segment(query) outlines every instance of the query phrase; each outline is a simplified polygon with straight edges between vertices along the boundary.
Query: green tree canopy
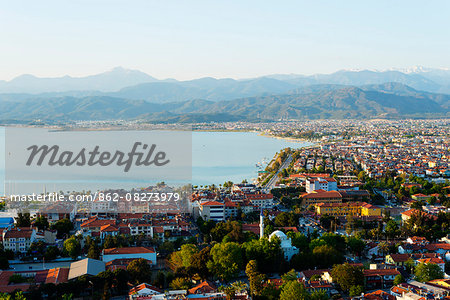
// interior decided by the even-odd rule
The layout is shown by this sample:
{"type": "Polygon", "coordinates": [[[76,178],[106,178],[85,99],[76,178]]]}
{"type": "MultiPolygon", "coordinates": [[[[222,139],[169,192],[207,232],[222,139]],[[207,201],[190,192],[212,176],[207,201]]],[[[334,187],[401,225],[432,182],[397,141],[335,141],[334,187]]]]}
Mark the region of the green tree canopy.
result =
{"type": "Polygon", "coordinates": [[[151,282],[151,267],[146,259],[140,258],[135,260],[134,260],[127,266],[127,270],[132,281],[137,284],[147,282],[151,282]]]}
{"type": "Polygon", "coordinates": [[[249,279],[250,289],[251,294],[257,296],[261,294],[263,287],[263,285],[264,275],[259,272],[258,269],[257,261],[255,260],[251,260],[247,263],[246,270],[246,274],[249,279]]]}
{"type": "Polygon", "coordinates": [[[439,265],[435,264],[430,264],[421,263],[416,266],[415,271],[416,280],[420,281],[421,282],[427,282],[435,279],[439,279],[444,278],[444,274],[442,270],[439,265]]]}
{"type": "Polygon", "coordinates": [[[175,268],[179,268],[183,267],[188,268],[190,267],[193,261],[193,255],[197,253],[198,253],[198,249],[196,245],[192,244],[186,244],[182,245],[180,250],[175,252],[171,254],[169,261],[175,268]]]}
{"type": "Polygon", "coordinates": [[[233,242],[229,242],[227,243],[220,243],[213,246],[210,253],[211,259],[208,263],[208,269],[214,274],[220,278],[224,280],[228,280],[236,276],[243,267],[244,263],[241,247],[237,243],[233,242]]]}
{"type": "Polygon", "coordinates": [[[405,281],[404,277],[400,274],[398,275],[394,278],[393,285],[398,285],[405,282],[405,281]]]}
{"type": "Polygon", "coordinates": [[[46,217],[44,216],[38,216],[34,222],[34,224],[39,230],[43,230],[49,228],[49,223],[46,217]]]}
{"type": "Polygon", "coordinates": [[[350,265],[347,263],[344,264],[336,265],[332,268],[331,275],[332,273],[333,282],[336,282],[340,286],[343,291],[349,291],[352,286],[364,285],[364,276],[361,268],[356,266],[350,265]]]}
{"type": "Polygon", "coordinates": [[[64,252],[73,259],[77,258],[81,253],[81,245],[78,239],[74,236],[73,236],[68,239],[64,241],[63,246],[64,252]]]}
{"type": "Polygon", "coordinates": [[[300,300],[304,300],[308,299],[308,294],[303,285],[297,281],[288,281],[283,287],[280,296],[280,300],[294,300],[292,299],[300,300]]]}

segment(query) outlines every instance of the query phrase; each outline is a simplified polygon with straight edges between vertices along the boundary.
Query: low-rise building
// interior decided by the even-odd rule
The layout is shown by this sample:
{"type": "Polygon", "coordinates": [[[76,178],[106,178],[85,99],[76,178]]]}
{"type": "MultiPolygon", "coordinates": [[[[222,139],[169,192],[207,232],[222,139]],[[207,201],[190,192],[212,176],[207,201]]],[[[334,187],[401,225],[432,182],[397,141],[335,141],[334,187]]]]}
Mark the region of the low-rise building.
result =
{"type": "Polygon", "coordinates": [[[225,216],[225,204],[217,201],[205,201],[207,202],[200,203],[200,215],[204,220],[223,221],[225,216]]]}
{"type": "Polygon", "coordinates": [[[36,230],[33,228],[23,227],[19,227],[3,231],[3,245],[5,250],[10,250],[14,252],[26,253],[30,246],[36,239],[36,230]]]}
{"type": "Polygon", "coordinates": [[[157,257],[156,253],[154,249],[150,247],[123,247],[121,248],[110,248],[102,250],[102,258],[103,262],[109,262],[118,259],[136,259],[143,258],[149,261],[151,261],[154,266],[157,262],[157,257]]]}
{"type": "Polygon", "coordinates": [[[84,275],[88,275],[95,276],[104,271],[105,271],[105,263],[102,261],[94,259],[88,258],[82,260],[71,263],[69,271],[68,279],[70,280],[84,275]]]}
{"type": "Polygon", "coordinates": [[[334,191],[317,190],[310,193],[308,193],[301,195],[302,203],[305,206],[314,205],[320,203],[342,203],[342,196],[339,192],[335,191],[334,191]]]}
{"type": "Polygon", "coordinates": [[[379,289],[390,288],[393,284],[395,277],[401,273],[396,269],[378,269],[370,270],[363,270],[364,277],[366,289],[379,289]]]}
{"type": "Polygon", "coordinates": [[[321,177],[314,177],[312,178],[307,178],[306,183],[306,192],[309,193],[316,190],[335,191],[337,191],[337,182],[334,178],[326,177],[325,178],[321,177]]]}
{"type": "Polygon", "coordinates": [[[380,207],[363,202],[346,202],[344,203],[319,203],[315,205],[315,210],[318,215],[324,215],[324,214],[332,216],[345,216],[349,215],[361,217],[382,217],[382,212],[380,207]]]}

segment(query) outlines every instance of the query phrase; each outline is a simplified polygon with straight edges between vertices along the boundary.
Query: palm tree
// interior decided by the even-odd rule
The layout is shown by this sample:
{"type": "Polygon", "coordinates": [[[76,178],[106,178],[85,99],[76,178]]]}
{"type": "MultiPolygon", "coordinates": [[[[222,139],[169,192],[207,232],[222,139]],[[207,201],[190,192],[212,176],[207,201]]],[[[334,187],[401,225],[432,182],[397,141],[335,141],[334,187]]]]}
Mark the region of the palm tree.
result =
{"type": "Polygon", "coordinates": [[[387,255],[385,254],[389,252],[389,247],[388,243],[387,243],[383,241],[379,243],[378,246],[379,251],[381,251],[383,255],[387,255]]]}

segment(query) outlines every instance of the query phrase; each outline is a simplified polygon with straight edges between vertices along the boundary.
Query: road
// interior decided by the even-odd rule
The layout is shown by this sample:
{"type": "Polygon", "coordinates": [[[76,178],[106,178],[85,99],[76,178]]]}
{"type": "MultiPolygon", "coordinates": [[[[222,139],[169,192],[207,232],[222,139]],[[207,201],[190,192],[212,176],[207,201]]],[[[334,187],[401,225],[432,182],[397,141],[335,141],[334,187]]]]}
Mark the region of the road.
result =
{"type": "Polygon", "coordinates": [[[272,177],[264,187],[265,191],[269,191],[274,188],[275,185],[278,179],[278,174],[288,167],[291,163],[293,159],[291,154],[286,159],[281,165],[276,173],[272,177]]]}

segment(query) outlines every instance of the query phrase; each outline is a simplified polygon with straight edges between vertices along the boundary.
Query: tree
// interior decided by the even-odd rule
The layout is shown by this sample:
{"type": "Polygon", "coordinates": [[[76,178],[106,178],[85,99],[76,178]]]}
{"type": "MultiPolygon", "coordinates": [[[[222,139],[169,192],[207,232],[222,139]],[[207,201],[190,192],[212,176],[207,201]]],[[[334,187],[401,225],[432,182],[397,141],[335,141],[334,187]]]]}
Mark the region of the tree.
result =
{"type": "Polygon", "coordinates": [[[193,255],[197,253],[198,253],[198,248],[193,244],[186,244],[182,245],[180,250],[173,253],[170,257],[170,262],[176,269],[181,267],[188,268],[190,267],[193,261],[193,255]]]}
{"type": "Polygon", "coordinates": [[[361,254],[364,250],[366,245],[364,241],[358,238],[354,237],[351,236],[346,239],[347,245],[347,246],[352,254],[353,253],[355,255],[360,256],[361,254]]]}
{"type": "Polygon", "coordinates": [[[296,281],[298,277],[297,276],[297,271],[296,273],[295,269],[291,269],[291,270],[287,272],[281,276],[283,282],[294,281],[296,281]]]}
{"type": "Polygon", "coordinates": [[[343,291],[349,291],[352,286],[364,285],[364,276],[362,271],[360,267],[355,266],[344,263],[346,264],[336,265],[333,267],[331,272],[334,283],[335,282],[340,286],[343,291]]]}
{"type": "Polygon", "coordinates": [[[421,282],[427,282],[435,279],[439,279],[444,278],[444,274],[442,270],[439,265],[435,264],[430,264],[421,263],[416,266],[415,273],[416,279],[421,282]]]}
{"type": "Polygon", "coordinates": [[[363,171],[361,171],[359,172],[357,178],[358,176],[358,180],[363,181],[364,181],[365,177],[365,172],[363,171]]]}
{"type": "Polygon", "coordinates": [[[62,300],[72,300],[73,298],[73,294],[63,294],[62,296],[62,300]]]}
{"type": "Polygon", "coordinates": [[[226,299],[229,300],[233,300],[237,292],[238,293],[247,290],[248,286],[248,285],[241,281],[237,281],[235,282],[234,282],[230,285],[226,286],[224,285],[219,287],[219,291],[224,292],[226,295],[226,299]]]}
{"type": "Polygon", "coordinates": [[[379,252],[380,250],[382,254],[385,255],[389,252],[389,244],[383,241],[379,243],[378,246],[379,252]]]}
{"type": "Polygon", "coordinates": [[[214,245],[210,253],[211,259],[208,263],[208,269],[213,273],[223,280],[228,280],[237,275],[242,268],[244,263],[243,258],[242,252],[239,244],[232,242],[227,243],[222,243],[214,245]]]}
{"type": "Polygon", "coordinates": [[[117,269],[112,272],[113,274],[113,284],[116,288],[119,294],[123,294],[126,291],[128,291],[128,288],[129,274],[126,270],[122,269],[117,269]]]}
{"type": "Polygon", "coordinates": [[[360,296],[364,291],[364,287],[361,285],[353,285],[355,286],[351,286],[349,290],[349,296],[351,297],[360,296]]]}
{"type": "Polygon", "coordinates": [[[424,210],[423,209],[423,203],[420,201],[416,201],[412,203],[410,207],[412,209],[424,210]]]}
{"type": "Polygon", "coordinates": [[[27,252],[29,254],[27,255],[40,256],[44,254],[46,245],[45,244],[43,241],[40,241],[36,242],[32,242],[27,252]]]}
{"type": "Polygon", "coordinates": [[[186,290],[190,288],[191,286],[191,282],[189,279],[185,278],[175,278],[169,285],[171,289],[178,290],[186,290]]]}
{"type": "Polygon", "coordinates": [[[48,246],[45,251],[44,254],[44,258],[46,261],[50,261],[56,259],[60,253],[59,254],[59,249],[55,246],[48,246]]]}
{"type": "Polygon", "coordinates": [[[398,285],[405,282],[405,281],[404,277],[400,274],[398,275],[394,278],[393,285],[398,285]]]}
{"type": "Polygon", "coordinates": [[[296,247],[301,251],[303,251],[309,248],[309,242],[307,237],[302,233],[298,232],[296,233],[292,231],[289,231],[287,234],[288,237],[291,238],[292,242],[292,245],[296,247]]]}
{"type": "Polygon", "coordinates": [[[325,268],[330,267],[335,264],[341,263],[343,260],[343,254],[332,247],[328,245],[322,245],[315,248],[314,247],[313,254],[314,260],[316,265],[321,268],[325,268]]]}
{"type": "Polygon", "coordinates": [[[280,264],[279,262],[283,260],[283,255],[280,247],[280,243],[279,239],[275,239],[270,240],[264,237],[265,238],[252,240],[243,244],[242,246],[244,251],[245,251],[245,255],[248,260],[256,260],[258,264],[258,268],[260,272],[265,273],[272,272],[276,272],[280,271],[280,264]]]}
{"type": "Polygon", "coordinates": [[[97,259],[99,259],[100,253],[100,249],[98,249],[98,247],[95,243],[91,243],[91,245],[89,247],[87,255],[88,258],[97,259]]]}
{"type": "Polygon", "coordinates": [[[103,248],[106,249],[112,248],[116,247],[116,245],[112,236],[111,235],[107,235],[103,242],[103,248]]]}
{"type": "Polygon", "coordinates": [[[387,237],[392,238],[393,238],[397,237],[400,233],[398,225],[394,220],[389,220],[386,225],[385,232],[387,237]]]}
{"type": "Polygon", "coordinates": [[[242,225],[236,221],[232,221],[228,220],[230,221],[217,223],[215,227],[211,230],[210,235],[211,233],[212,240],[219,242],[225,241],[226,242],[243,242],[244,238],[244,235],[242,231],[242,225]]]}
{"type": "Polygon", "coordinates": [[[404,264],[408,272],[411,274],[413,273],[415,265],[415,261],[411,258],[409,258],[404,264]]]}
{"type": "Polygon", "coordinates": [[[16,220],[16,227],[30,227],[31,225],[30,213],[26,212],[28,213],[18,213],[17,217],[15,218],[16,220]]]}
{"type": "Polygon", "coordinates": [[[69,219],[65,218],[66,219],[59,220],[51,227],[56,230],[57,230],[57,234],[58,238],[63,238],[64,236],[69,234],[72,229],[73,231],[73,224],[69,219]]]}
{"type": "Polygon", "coordinates": [[[137,284],[151,282],[151,268],[147,260],[142,258],[141,258],[133,260],[127,267],[127,270],[129,274],[132,281],[137,284]]]}
{"type": "Polygon", "coordinates": [[[81,253],[81,246],[79,240],[74,236],[73,236],[63,242],[63,248],[65,253],[73,259],[76,259],[81,253]]]}
{"type": "Polygon", "coordinates": [[[7,258],[3,255],[0,255],[0,269],[3,270],[9,269],[9,262],[7,258]]]}
{"type": "Polygon", "coordinates": [[[153,284],[161,289],[163,289],[165,287],[166,281],[166,276],[164,272],[160,270],[158,272],[154,281],[153,284]]]}
{"type": "Polygon", "coordinates": [[[249,279],[250,287],[250,291],[252,295],[256,295],[257,296],[261,294],[263,286],[262,284],[265,276],[258,271],[257,262],[256,260],[250,260],[247,265],[246,268],[246,274],[249,279]]]}
{"type": "Polygon", "coordinates": [[[297,226],[298,222],[298,219],[293,212],[282,212],[276,216],[274,222],[277,227],[290,227],[297,226]]]}
{"type": "Polygon", "coordinates": [[[329,298],[329,296],[325,289],[316,289],[311,293],[310,298],[312,300],[328,300],[329,298]]]}
{"type": "Polygon", "coordinates": [[[38,227],[39,230],[44,230],[48,228],[49,227],[49,223],[46,217],[44,216],[38,216],[35,221],[34,224],[34,225],[38,227]]]}
{"type": "Polygon", "coordinates": [[[211,248],[209,246],[204,248],[200,251],[196,253],[192,256],[191,268],[192,268],[194,273],[195,271],[201,278],[205,279],[211,275],[207,266],[208,262],[211,258],[210,253],[211,248]]]}
{"type": "Polygon", "coordinates": [[[290,300],[294,299],[299,300],[304,300],[308,298],[308,294],[305,289],[303,285],[297,281],[288,281],[283,287],[280,296],[280,300],[290,300]]]}

